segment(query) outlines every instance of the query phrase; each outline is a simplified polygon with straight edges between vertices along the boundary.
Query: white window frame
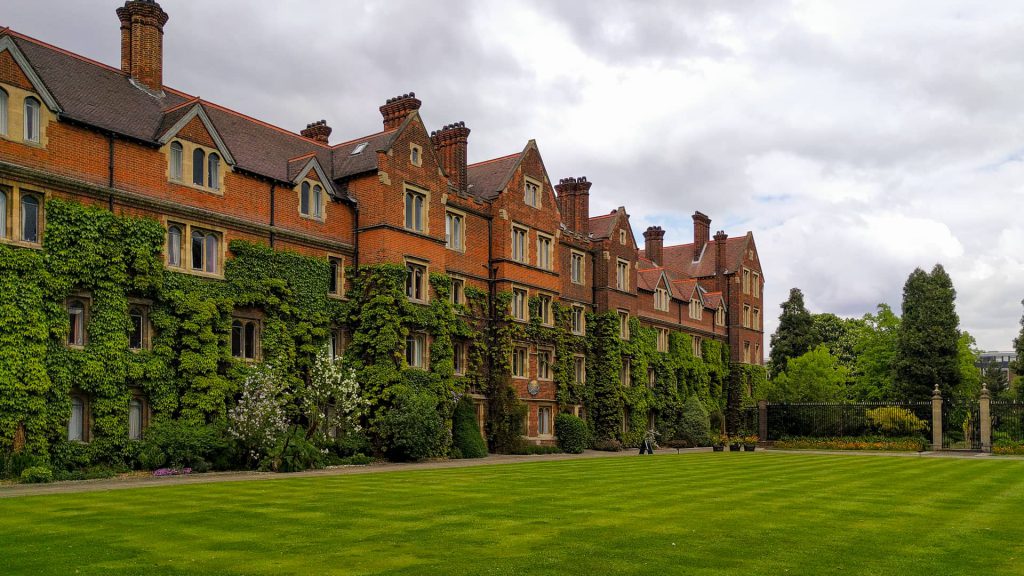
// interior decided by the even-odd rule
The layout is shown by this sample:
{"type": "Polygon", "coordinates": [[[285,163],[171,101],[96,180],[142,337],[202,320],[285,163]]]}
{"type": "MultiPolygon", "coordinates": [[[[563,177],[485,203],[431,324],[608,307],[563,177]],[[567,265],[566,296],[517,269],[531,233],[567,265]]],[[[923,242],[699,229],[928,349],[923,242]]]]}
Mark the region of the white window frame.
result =
{"type": "Polygon", "coordinates": [[[33,96],[29,96],[24,99],[23,112],[24,116],[23,129],[23,137],[26,142],[37,144],[41,142],[41,128],[40,124],[42,103],[38,99],[33,96]]]}
{"type": "Polygon", "coordinates": [[[199,226],[187,225],[187,236],[182,240],[188,242],[187,247],[184,247],[188,261],[186,267],[190,273],[211,276],[221,276],[223,272],[223,257],[224,245],[223,232],[205,227],[199,226]],[[202,236],[201,261],[200,266],[196,268],[194,243],[196,234],[202,236]],[[215,243],[215,252],[212,262],[210,258],[211,237],[215,243]],[[213,264],[213,270],[209,269],[213,264]]]}
{"type": "Polygon", "coordinates": [[[405,360],[408,367],[413,369],[426,370],[428,363],[427,341],[425,333],[412,332],[407,335],[406,341],[405,360]]]}

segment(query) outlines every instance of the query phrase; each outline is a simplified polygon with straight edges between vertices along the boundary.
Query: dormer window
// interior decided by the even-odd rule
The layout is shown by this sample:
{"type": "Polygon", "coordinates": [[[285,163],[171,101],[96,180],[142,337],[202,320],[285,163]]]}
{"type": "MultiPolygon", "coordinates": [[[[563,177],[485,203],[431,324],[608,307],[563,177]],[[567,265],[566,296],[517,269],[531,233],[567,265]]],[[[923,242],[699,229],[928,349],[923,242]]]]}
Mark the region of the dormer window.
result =
{"type": "Polygon", "coordinates": [[[716,320],[716,324],[720,326],[725,326],[726,320],[726,316],[724,307],[719,307],[716,312],[715,318],[716,320]]]}
{"type": "Polygon", "coordinates": [[[702,313],[703,307],[701,303],[700,298],[696,296],[690,300],[689,305],[689,316],[691,319],[700,320],[702,317],[702,313]]]}
{"type": "Polygon", "coordinates": [[[210,153],[208,157],[208,182],[207,187],[213,190],[219,190],[220,172],[220,158],[218,154],[214,153],[210,153]]]}
{"type": "Polygon", "coordinates": [[[196,148],[193,152],[193,184],[201,187],[205,185],[204,177],[205,151],[200,148],[196,148]]]}
{"type": "Polygon", "coordinates": [[[308,181],[303,181],[300,187],[299,212],[303,216],[318,219],[323,218],[323,188],[318,184],[312,183],[308,181]]]}
{"type": "Polygon", "coordinates": [[[655,289],[654,306],[657,311],[669,311],[669,295],[666,289],[660,288],[655,289]]]}
{"type": "Polygon", "coordinates": [[[29,142],[39,143],[40,139],[40,102],[32,96],[25,99],[24,124],[24,139],[29,142]]]}
{"type": "Polygon", "coordinates": [[[535,208],[541,208],[540,191],[540,185],[537,183],[526,179],[524,186],[524,202],[528,205],[535,208]]]}
{"type": "Polygon", "coordinates": [[[171,143],[169,150],[170,150],[169,159],[169,176],[172,181],[180,182],[183,177],[183,162],[184,150],[182,144],[176,141],[171,143]]]}

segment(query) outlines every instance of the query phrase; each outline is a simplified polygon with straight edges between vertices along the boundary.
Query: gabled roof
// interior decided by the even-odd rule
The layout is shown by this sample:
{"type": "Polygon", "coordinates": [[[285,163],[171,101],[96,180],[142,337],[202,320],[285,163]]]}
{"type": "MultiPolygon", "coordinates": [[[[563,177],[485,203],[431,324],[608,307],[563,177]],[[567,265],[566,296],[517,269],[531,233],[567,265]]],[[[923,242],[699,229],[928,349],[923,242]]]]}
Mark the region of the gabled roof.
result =
{"type": "Polygon", "coordinates": [[[332,148],[333,160],[333,170],[335,178],[342,178],[366,172],[377,170],[378,166],[377,152],[390,149],[396,136],[400,133],[399,128],[366,136],[336,145],[332,148]]]}
{"type": "Polygon", "coordinates": [[[524,151],[470,165],[467,168],[468,192],[481,200],[492,201],[503,191],[524,155],[524,151]]]}
{"type": "Polygon", "coordinates": [[[672,280],[667,272],[664,268],[657,267],[638,270],[638,288],[646,291],[653,292],[661,285],[664,284],[671,297],[675,294],[672,288],[672,280]]]}
{"type": "MultiPolygon", "coordinates": [[[[224,159],[228,164],[235,165],[236,163],[227,146],[205,111],[201,103],[197,101],[197,103],[191,106],[182,114],[177,114],[184,108],[174,109],[169,114],[178,119],[162,134],[158,135],[157,142],[161,145],[165,144],[175,137],[179,131],[195,118],[200,119],[224,159]]],[[[162,121],[161,125],[167,123],[162,121]]]]}
{"type": "MultiPolygon", "coordinates": [[[[690,278],[709,277],[715,275],[716,241],[712,239],[708,243],[697,261],[694,261],[694,243],[672,246],[664,246],[663,251],[664,266],[680,274],[690,278]]],[[[728,273],[733,273],[742,266],[744,255],[751,240],[751,235],[748,231],[746,235],[734,238],[727,238],[724,254],[725,260],[723,268],[728,273]]]]}
{"type": "Polygon", "coordinates": [[[615,222],[615,218],[618,214],[617,210],[609,214],[590,218],[589,221],[589,229],[590,233],[594,238],[599,239],[609,238],[614,228],[615,222]]]}
{"type": "Polygon", "coordinates": [[[704,294],[704,302],[706,307],[713,309],[717,309],[720,307],[724,308],[725,307],[721,292],[708,292],[704,294]]]}
{"type": "MultiPolygon", "coordinates": [[[[12,57],[36,92],[40,95],[47,107],[55,113],[61,113],[61,108],[42,80],[33,68],[11,36],[7,35],[0,38],[0,53],[8,52],[12,57]]],[[[4,29],[3,32],[5,32],[10,29],[4,29]]]]}
{"type": "Polygon", "coordinates": [[[684,301],[688,301],[692,300],[695,294],[700,295],[700,292],[697,281],[694,279],[673,280],[672,285],[674,289],[674,293],[677,298],[684,301]]]}
{"type": "Polygon", "coordinates": [[[326,189],[330,196],[337,198],[341,197],[328,177],[315,154],[309,154],[302,157],[296,158],[289,161],[289,175],[293,184],[298,185],[311,171],[315,172],[320,182],[326,189]]]}

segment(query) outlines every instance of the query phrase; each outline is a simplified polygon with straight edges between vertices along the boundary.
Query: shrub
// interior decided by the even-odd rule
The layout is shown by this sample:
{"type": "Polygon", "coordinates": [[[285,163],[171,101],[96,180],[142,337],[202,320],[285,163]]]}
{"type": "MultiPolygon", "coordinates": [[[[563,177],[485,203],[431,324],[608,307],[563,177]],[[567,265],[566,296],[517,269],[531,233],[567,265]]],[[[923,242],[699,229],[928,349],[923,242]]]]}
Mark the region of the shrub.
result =
{"type": "Polygon", "coordinates": [[[578,454],[583,452],[588,443],[588,433],[586,425],[583,420],[573,415],[565,413],[560,413],[556,416],[555,423],[555,428],[557,436],[558,447],[563,451],[567,453],[578,454]]]}
{"type": "Polygon", "coordinates": [[[190,467],[197,471],[210,468],[209,462],[218,460],[230,448],[220,428],[214,425],[199,425],[190,422],[174,420],[165,420],[152,425],[145,431],[143,445],[140,450],[139,461],[145,469],[154,469],[166,466],[174,468],[190,467]]]}
{"type": "Polygon", "coordinates": [[[513,454],[518,455],[539,455],[560,453],[563,451],[557,446],[541,445],[529,444],[524,442],[513,454]]]}
{"type": "Polygon", "coordinates": [[[58,471],[54,473],[54,480],[59,481],[77,481],[110,478],[125,470],[116,469],[105,466],[95,466],[78,470],[64,471],[58,471]]]}
{"type": "Polygon", "coordinates": [[[723,434],[726,432],[725,419],[724,415],[721,410],[717,409],[709,413],[710,424],[710,428],[713,433],[723,434]]]}
{"type": "Polygon", "coordinates": [[[387,449],[386,455],[389,459],[397,461],[414,461],[436,456],[445,453],[444,447],[447,431],[434,397],[427,392],[413,390],[403,386],[397,388],[393,405],[379,420],[378,431],[387,449]]]}
{"type": "Polygon", "coordinates": [[[468,396],[464,396],[455,407],[452,426],[453,436],[453,443],[452,456],[460,458],[482,458],[487,456],[487,448],[483,438],[480,433],[479,427],[476,418],[476,408],[474,403],[468,396]]]}
{"type": "Polygon", "coordinates": [[[373,461],[372,457],[362,454],[357,454],[352,456],[343,458],[335,457],[330,460],[329,464],[332,466],[361,465],[370,465],[373,461]]]}
{"type": "Polygon", "coordinates": [[[515,391],[507,383],[500,386],[490,399],[488,425],[488,437],[492,450],[497,453],[516,454],[523,444],[523,425],[527,411],[527,406],[517,398],[515,391]]]}
{"type": "Polygon", "coordinates": [[[623,447],[622,443],[616,439],[607,439],[596,441],[592,446],[594,450],[614,452],[621,451],[623,447]]]}
{"type": "Polygon", "coordinates": [[[48,483],[53,481],[53,474],[50,468],[45,466],[33,466],[24,469],[20,475],[20,481],[23,483],[37,484],[38,483],[48,483]]]}
{"type": "Polygon", "coordinates": [[[865,436],[863,437],[837,437],[831,438],[799,437],[785,438],[773,442],[772,447],[778,449],[804,450],[859,450],[882,451],[923,451],[928,445],[919,437],[907,437],[901,438],[874,436],[865,436]]]}
{"type": "Polygon", "coordinates": [[[710,445],[710,425],[708,413],[696,395],[691,395],[684,406],[677,430],[677,439],[685,443],[690,447],[705,446],[710,445]]]}
{"type": "Polygon", "coordinates": [[[277,472],[296,472],[311,469],[322,468],[325,461],[325,454],[307,438],[304,430],[295,426],[292,431],[275,446],[262,466],[277,472]]]}
{"type": "Polygon", "coordinates": [[[229,412],[230,426],[228,431],[240,444],[244,453],[250,464],[261,462],[275,447],[279,446],[287,431],[288,421],[285,411],[286,402],[281,385],[275,375],[273,366],[261,364],[254,368],[251,374],[241,384],[241,395],[236,404],[229,412]]]}
{"type": "Polygon", "coordinates": [[[21,477],[22,472],[26,469],[45,465],[45,459],[34,456],[24,452],[18,453],[0,453],[0,478],[6,478],[17,479],[21,477]]]}
{"type": "Polygon", "coordinates": [[[925,432],[928,428],[928,424],[907,409],[894,406],[887,406],[865,411],[865,415],[871,427],[886,436],[905,436],[925,432]]]}

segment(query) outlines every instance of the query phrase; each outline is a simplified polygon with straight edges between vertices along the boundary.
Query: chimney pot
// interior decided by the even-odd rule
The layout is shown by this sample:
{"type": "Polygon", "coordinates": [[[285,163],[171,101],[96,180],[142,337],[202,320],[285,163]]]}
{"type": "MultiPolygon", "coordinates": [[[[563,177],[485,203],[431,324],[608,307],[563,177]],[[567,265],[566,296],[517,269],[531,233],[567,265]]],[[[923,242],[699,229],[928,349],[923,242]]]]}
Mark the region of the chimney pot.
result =
{"type": "Polygon", "coordinates": [[[695,262],[700,259],[703,249],[709,240],[711,219],[706,215],[698,211],[692,216],[694,227],[694,252],[693,256],[695,262]]]}
{"type": "Polygon", "coordinates": [[[663,258],[664,237],[665,233],[663,229],[659,226],[651,226],[644,232],[645,244],[645,257],[659,266],[664,265],[663,258]]]}
{"type": "Polygon", "coordinates": [[[419,109],[422,104],[420,100],[416,99],[414,91],[410,93],[388,99],[385,104],[379,108],[383,118],[385,132],[397,128],[408,115],[419,109]]]}
{"type": "Polygon", "coordinates": [[[299,133],[304,137],[320,142],[324,144],[328,144],[330,136],[333,130],[327,124],[325,120],[322,120],[307,124],[307,127],[299,133]]]}
{"type": "Polygon", "coordinates": [[[465,127],[465,123],[460,121],[445,125],[442,129],[431,133],[431,141],[435,150],[439,157],[445,172],[449,177],[452,184],[463,194],[467,191],[468,185],[467,160],[468,156],[468,138],[471,130],[465,127]]]}
{"type": "Polygon", "coordinates": [[[555,186],[559,208],[561,213],[563,222],[568,229],[585,236],[589,235],[589,191],[592,184],[583,177],[569,177],[560,179],[559,184],[555,186]]]}
{"type": "Polygon", "coordinates": [[[155,0],[129,0],[121,7],[116,10],[121,26],[121,69],[133,79],[155,92],[162,92],[162,63],[163,27],[170,18],[155,0]]]}

